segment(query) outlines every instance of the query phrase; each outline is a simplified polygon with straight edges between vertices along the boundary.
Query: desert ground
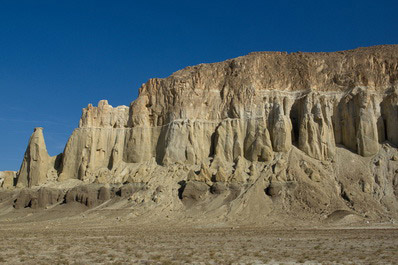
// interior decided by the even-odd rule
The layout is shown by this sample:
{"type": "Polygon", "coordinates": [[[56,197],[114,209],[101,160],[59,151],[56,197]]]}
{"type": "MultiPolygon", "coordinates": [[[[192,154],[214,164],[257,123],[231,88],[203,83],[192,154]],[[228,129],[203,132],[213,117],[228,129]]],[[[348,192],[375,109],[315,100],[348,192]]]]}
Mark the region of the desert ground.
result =
{"type": "Polygon", "coordinates": [[[5,264],[319,264],[398,264],[398,228],[392,224],[370,224],[338,226],[333,225],[310,227],[300,226],[296,227],[276,226],[270,227],[218,226],[202,224],[185,226],[177,223],[165,222],[141,224],[118,217],[116,212],[103,218],[81,214],[74,217],[55,218],[51,220],[28,219],[36,214],[25,212],[26,218],[0,219],[0,263],[5,264]]]}

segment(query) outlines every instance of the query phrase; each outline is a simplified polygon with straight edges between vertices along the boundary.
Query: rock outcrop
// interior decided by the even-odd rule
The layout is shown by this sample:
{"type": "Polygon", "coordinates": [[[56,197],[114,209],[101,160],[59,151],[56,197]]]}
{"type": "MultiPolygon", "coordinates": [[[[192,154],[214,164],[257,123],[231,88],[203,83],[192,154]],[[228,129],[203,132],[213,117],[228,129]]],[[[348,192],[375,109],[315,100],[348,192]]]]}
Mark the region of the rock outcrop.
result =
{"type": "Polygon", "coordinates": [[[381,116],[392,116],[394,106],[386,104],[392,101],[397,88],[397,55],[395,46],[385,46],[335,53],[308,54],[304,53],[289,54],[281,53],[256,53],[221,63],[201,65],[184,69],[165,79],[152,79],[141,87],[139,98],[128,108],[124,106],[113,108],[102,100],[96,108],[91,105],[84,109],[79,129],[74,132],[65,150],[60,179],[71,177],[92,179],[91,175],[99,168],[107,166],[110,170],[122,162],[133,163],[148,161],[154,158],[159,164],[166,165],[174,163],[200,164],[209,157],[217,156],[226,161],[235,161],[240,155],[251,161],[271,161],[274,152],[288,152],[293,144],[310,156],[322,160],[333,159],[335,144],[341,144],[364,157],[376,154],[386,126],[392,131],[396,117],[386,119],[381,116]]]}
{"type": "Polygon", "coordinates": [[[22,164],[20,169],[17,174],[17,187],[26,187],[37,186],[45,183],[48,181],[52,181],[57,179],[57,172],[58,160],[59,156],[51,157],[48,154],[45,143],[43,133],[43,128],[38,127],[34,129],[32,136],[30,138],[28,146],[26,150],[22,164]]]}
{"type": "MultiPolygon", "coordinates": [[[[222,201],[245,200],[245,205],[252,200],[261,203],[278,203],[282,197],[284,206],[287,198],[296,198],[308,207],[323,211],[348,207],[365,213],[367,206],[382,204],[397,215],[398,166],[391,157],[396,156],[398,143],[398,45],[385,45],[331,53],[304,53],[258,52],[219,63],[205,64],[185,68],[164,79],[151,79],[140,88],[139,97],[128,106],[113,107],[104,99],[95,107],[90,104],[83,111],[78,128],[74,130],[62,154],[51,158],[46,151],[42,129],[36,128],[31,138],[17,177],[17,187],[32,187],[51,182],[77,179],[86,184],[149,183],[159,180],[176,184],[185,181],[179,190],[179,197],[190,207],[215,196],[226,196],[222,201]],[[343,157],[356,163],[349,169],[343,157]],[[259,200],[254,196],[268,196],[259,200]],[[305,194],[305,188],[313,191],[305,194]]],[[[77,190],[67,193],[67,200],[79,200],[91,205],[98,201],[98,191],[77,190]]],[[[237,211],[244,211],[241,206],[231,207],[237,211]]],[[[111,197],[105,190],[102,196],[111,197]]],[[[219,207],[215,200],[212,207],[219,207]]]]}
{"type": "Polygon", "coordinates": [[[8,189],[13,187],[14,185],[15,187],[16,173],[15,171],[0,171],[0,188],[3,188],[8,189]]]}
{"type": "Polygon", "coordinates": [[[175,163],[200,164],[210,157],[218,157],[222,160],[233,162],[240,156],[252,161],[271,161],[275,152],[288,152],[293,144],[310,156],[320,160],[333,159],[336,144],[341,144],[362,156],[370,156],[378,153],[379,143],[387,139],[396,144],[394,133],[396,119],[394,97],[397,93],[397,46],[382,46],[335,53],[255,53],[220,63],[199,65],[182,70],[165,79],[152,79],[141,87],[139,98],[131,104],[130,108],[123,106],[113,108],[105,101],[100,101],[98,107],[88,106],[83,112],[79,127],[72,135],[64,151],[60,179],[77,178],[92,181],[99,168],[113,169],[124,163],[139,163],[155,159],[161,166],[175,163]]]}

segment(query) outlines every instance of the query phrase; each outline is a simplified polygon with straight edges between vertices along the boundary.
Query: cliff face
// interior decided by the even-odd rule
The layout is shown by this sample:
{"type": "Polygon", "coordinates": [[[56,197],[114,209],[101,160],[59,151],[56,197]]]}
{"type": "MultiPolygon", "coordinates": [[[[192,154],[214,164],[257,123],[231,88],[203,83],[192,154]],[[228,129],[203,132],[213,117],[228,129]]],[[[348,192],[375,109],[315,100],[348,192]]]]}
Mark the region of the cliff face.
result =
{"type": "Polygon", "coordinates": [[[398,81],[398,63],[397,46],[382,46],[335,53],[298,53],[290,54],[274,52],[256,53],[219,63],[198,65],[177,72],[165,79],[151,79],[141,87],[139,98],[128,107],[122,106],[113,109],[106,101],[101,101],[97,107],[88,106],[83,112],[79,128],[73,134],[65,149],[61,178],[84,178],[85,173],[103,167],[111,169],[120,162],[137,163],[154,159],[161,165],[176,163],[200,164],[210,157],[218,157],[222,160],[234,162],[240,155],[250,161],[270,161],[275,152],[288,152],[293,144],[311,157],[321,160],[332,159],[335,153],[335,146],[340,144],[362,156],[371,156],[377,153],[381,142],[388,140],[393,144],[398,145],[396,129],[398,122],[396,101],[398,81]]]}
{"type": "Polygon", "coordinates": [[[50,157],[48,154],[45,143],[43,133],[43,128],[39,127],[34,129],[34,131],[29,141],[24,157],[21,167],[18,173],[18,180],[17,187],[37,186],[45,183],[48,181],[53,181],[57,179],[57,172],[55,168],[58,167],[57,157],[50,157]]]}
{"type": "Polygon", "coordinates": [[[16,176],[16,172],[14,171],[0,171],[0,187],[3,188],[8,189],[13,187],[14,185],[14,181],[16,176]]]}
{"type": "MultiPolygon", "coordinates": [[[[396,151],[398,144],[398,45],[386,45],[332,53],[301,53],[259,52],[218,63],[199,65],[185,68],[164,79],[151,79],[141,87],[139,97],[128,106],[121,106],[114,108],[105,100],[99,102],[98,107],[89,106],[84,109],[79,125],[70,138],[63,153],[57,158],[48,158],[41,130],[33,134],[21,168],[18,174],[18,186],[35,186],[55,178],[59,181],[70,179],[78,179],[88,183],[96,182],[103,183],[144,182],[153,177],[153,167],[173,168],[178,164],[186,167],[179,180],[193,180],[209,184],[217,178],[225,183],[254,181],[267,174],[266,181],[271,193],[289,181],[297,181],[303,174],[317,182],[336,174],[346,174],[339,162],[343,156],[349,156],[369,164],[363,169],[356,172],[358,180],[370,196],[387,190],[386,196],[397,206],[395,185],[398,181],[393,164],[376,171],[371,161],[377,157],[383,160],[396,151]],[[319,169],[318,165],[328,165],[328,169],[319,169]],[[296,167],[290,164],[297,160],[296,167]]],[[[338,179],[328,179],[332,188],[328,192],[341,195],[350,184],[338,179]]]]}

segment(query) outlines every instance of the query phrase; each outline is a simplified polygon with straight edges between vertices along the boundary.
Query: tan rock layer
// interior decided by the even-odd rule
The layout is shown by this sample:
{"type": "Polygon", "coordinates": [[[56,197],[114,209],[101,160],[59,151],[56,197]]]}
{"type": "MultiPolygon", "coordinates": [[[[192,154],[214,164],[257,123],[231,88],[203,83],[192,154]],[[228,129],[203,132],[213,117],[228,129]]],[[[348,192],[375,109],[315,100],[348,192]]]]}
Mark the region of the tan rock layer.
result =
{"type": "Polygon", "coordinates": [[[340,144],[363,156],[372,156],[378,152],[380,142],[387,140],[394,145],[398,145],[398,99],[398,45],[372,47],[333,53],[283,53],[275,52],[255,53],[218,63],[188,67],[164,79],[151,79],[140,88],[140,95],[129,107],[121,106],[114,108],[105,101],[100,101],[97,108],[90,104],[84,111],[78,127],[73,133],[66,146],[59,165],[55,165],[56,159],[48,157],[41,130],[33,134],[17,179],[21,186],[39,185],[45,181],[49,170],[56,170],[60,179],[77,178],[91,183],[101,174],[120,169],[131,163],[141,163],[154,160],[163,166],[178,163],[199,165],[211,158],[232,163],[243,157],[250,161],[270,162],[277,152],[287,153],[294,144],[309,156],[321,160],[334,159],[336,145],[340,144]]]}
{"type": "Polygon", "coordinates": [[[35,186],[40,185],[52,180],[57,180],[57,169],[61,155],[52,157],[49,156],[46,147],[43,134],[43,128],[39,127],[34,129],[32,136],[30,138],[28,146],[26,150],[22,164],[20,169],[17,174],[17,180],[18,178],[17,186],[20,187],[35,186]]]}
{"type": "Polygon", "coordinates": [[[3,188],[8,189],[14,186],[15,185],[14,183],[16,179],[16,172],[14,171],[0,171],[0,187],[3,188]]]}

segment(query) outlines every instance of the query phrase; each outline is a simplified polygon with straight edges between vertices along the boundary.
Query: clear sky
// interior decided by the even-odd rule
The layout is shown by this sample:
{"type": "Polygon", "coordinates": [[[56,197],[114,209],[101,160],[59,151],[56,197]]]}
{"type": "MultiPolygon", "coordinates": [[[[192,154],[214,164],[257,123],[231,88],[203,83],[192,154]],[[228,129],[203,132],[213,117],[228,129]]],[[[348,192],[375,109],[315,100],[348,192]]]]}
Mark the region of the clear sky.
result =
{"type": "Polygon", "coordinates": [[[333,51],[373,45],[398,43],[398,1],[321,1],[237,1],[233,0],[223,1],[186,1],[60,0],[14,0],[0,0],[0,87],[1,107],[0,118],[0,170],[19,170],[28,141],[34,127],[43,127],[48,151],[52,156],[61,153],[69,136],[78,124],[82,108],[106,98],[112,106],[127,105],[137,97],[139,87],[151,77],[165,77],[184,67],[201,63],[216,62],[243,55],[253,51],[333,51]]]}

